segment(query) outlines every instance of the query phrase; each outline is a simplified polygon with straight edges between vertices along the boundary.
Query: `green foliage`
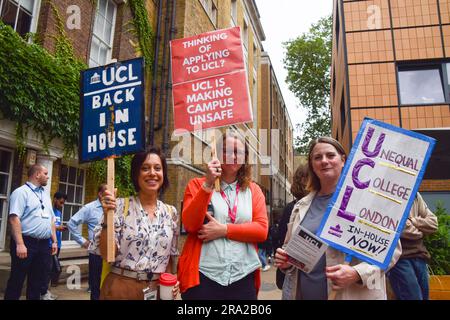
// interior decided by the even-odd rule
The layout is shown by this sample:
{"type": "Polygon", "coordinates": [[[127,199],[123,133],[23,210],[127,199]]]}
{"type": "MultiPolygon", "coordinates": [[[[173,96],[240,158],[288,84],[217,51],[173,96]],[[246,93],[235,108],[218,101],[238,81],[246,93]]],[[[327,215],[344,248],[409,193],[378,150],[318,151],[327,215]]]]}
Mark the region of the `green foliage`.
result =
{"type": "Polygon", "coordinates": [[[0,113],[2,117],[16,122],[16,134],[19,153],[23,154],[24,148],[24,142],[28,129],[32,128],[39,136],[46,149],[53,138],[62,138],[66,155],[73,154],[78,141],[79,125],[79,82],[80,70],[86,68],[85,64],[74,57],[70,42],[64,40],[64,35],[59,36],[56,42],[56,54],[52,55],[38,44],[28,43],[23,39],[9,26],[0,21],[0,113]]]}
{"type": "MultiPolygon", "coordinates": [[[[132,155],[128,155],[115,159],[115,186],[118,190],[118,196],[123,197],[135,195],[135,191],[130,176],[132,155]]],[[[107,161],[101,160],[91,163],[90,167],[88,171],[88,178],[94,180],[96,185],[106,182],[107,172],[107,161]]]]}
{"type": "Polygon", "coordinates": [[[146,63],[146,69],[149,73],[151,70],[153,58],[153,47],[154,39],[153,34],[148,15],[147,10],[145,6],[145,1],[141,0],[129,0],[129,6],[133,15],[133,20],[132,22],[134,26],[133,32],[134,32],[139,40],[139,51],[145,59],[146,63]]]}
{"type": "Polygon", "coordinates": [[[438,231],[435,233],[424,238],[424,243],[431,255],[431,260],[430,267],[434,275],[450,275],[450,216],[442,205],[442,203],[438,202],[436,208],[435,214],[438,219],[438,231]]]}
{"type": "Polygon", "coordinates": [[[307,122],[300,125],[300,136],[296,138],[296,148],[303,154],[307,154],[309,142],[314,138],[321,136],[329,136],[331,132],[330,95],[330,85],[331,81],[330,76],[332,45],[332,16],[320,19],[317,23],[312,25],[309,31],[295,39],[284,43],[286,51],[284,61],[288,75],[286,79],[290,89],[299,100],[304,109],[307,111],[307,122]]]}

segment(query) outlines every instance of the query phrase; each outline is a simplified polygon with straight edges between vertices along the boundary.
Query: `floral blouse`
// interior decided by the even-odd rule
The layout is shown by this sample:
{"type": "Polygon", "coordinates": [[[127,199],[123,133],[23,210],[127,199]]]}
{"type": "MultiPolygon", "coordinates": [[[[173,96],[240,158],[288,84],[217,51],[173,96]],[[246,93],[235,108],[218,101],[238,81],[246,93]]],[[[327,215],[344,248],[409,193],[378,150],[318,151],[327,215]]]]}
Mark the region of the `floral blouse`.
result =
{"type": "MultiPolygon", "coordinates": [[[[130,197],[129,201],[128,214],[124,216],[123,212],[125,208],[125,199],[121,198],[117,199],[117,206],[114,215],[115,239],[118,250],[115,261],[113,265],[120,268],[135,271],[141,271],[157,273],[162,273],[166,271],[170,256],[178,256],[178,252],[177,245],[179,233],[178,228],[178,215],[175,207],[166,204],[158,200],[155,215],[151,221],[143,210],[137,197],[130,197]]],[[[100,223],[94,230],[94,238],[89,250],[100,255],[100,235],[102,228],[100,223]]]]}

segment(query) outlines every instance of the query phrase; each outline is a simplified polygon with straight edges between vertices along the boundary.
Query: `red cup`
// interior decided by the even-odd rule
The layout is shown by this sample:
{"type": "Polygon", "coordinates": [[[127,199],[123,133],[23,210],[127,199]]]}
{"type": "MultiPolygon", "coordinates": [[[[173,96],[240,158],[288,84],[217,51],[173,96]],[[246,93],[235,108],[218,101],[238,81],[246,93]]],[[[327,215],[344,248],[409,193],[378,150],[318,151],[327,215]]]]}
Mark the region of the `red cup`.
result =
{"type": "Polygon", "coordinates": [[[177,281],[177,276],[169,273],[162,273],[160,276],[159,280],[160,288],[160,299],[163,300],[173,300],[173,287],[176,285],[177,281]]]}

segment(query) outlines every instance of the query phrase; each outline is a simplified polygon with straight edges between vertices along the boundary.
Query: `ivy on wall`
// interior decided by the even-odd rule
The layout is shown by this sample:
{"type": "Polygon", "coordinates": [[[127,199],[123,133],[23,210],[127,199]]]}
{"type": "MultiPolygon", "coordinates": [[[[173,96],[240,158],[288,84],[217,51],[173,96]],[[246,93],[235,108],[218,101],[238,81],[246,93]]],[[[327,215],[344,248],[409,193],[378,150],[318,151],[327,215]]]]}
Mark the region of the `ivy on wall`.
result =
{"type": "Polygon", "coordinates": [[[33,129],[39,136],[46,149],[53,138],[60,138],[63,142],[66,155],[73,154],[78,141],[79,125],[79,72],[87,66],[72,55],[67,54],[70,50],[70,43],[57,43],[55,56],[51,54],[38,44],[28,43],[9,26],[0,21],[0,113],[2,118],[8,119],[16,122],[16,136],[19,154],[23,154],[25,149],[24,141],[29,128],[33,129]]]}
{"type": "Polygon", "coordinates": [[[148,13],[145,4],[145,0],[129,0],[128,3],[133,16],[134,32],[139,42],[138,51],[138,55],[142,55],[145,59],[147,72],[151,71],[153,59],[153,48],[154,38],[152,28],[150,24],[148,13]]]}
{"type": "MultiPolygon", "coordinates": [[[[134,195],[135,191],[130,176],[132,155],[127,155],[115,159],[115,186],[118,190],[118,196],[127,196],[134,195]]],[[[107,170],[107,166],[106,161],[96,161],[92,162],[88,171],[88,179],[93,179],[96,183],[98,185],[106,182],[107,170]]]]}
{"type": "MultiPolygon", "coordinates": [[[[79,88],[80,72],[87,68],[86,64],[75,56],[72,44],[65,32],[63,20],[53,2],[48,0],[56,21],[57,35],[51,35],[55,42],[55,51],[53,55],[42,47],[38,36],[32,34],[35,43],[29,43],[22,38],[9,26],[0,21],[0,118],[16,122],[16,138],[19,155],[23,156],[25,151],[25,140],[29,129],[35,130],[42,142],[46,150],[53,139],[58,138],[62,140],[64,147],[64,156],[67,157],[75,154],[78,143],[80,94],[79,88]]],[[[153,34],[144,0],[129,0],[128,4],[133,15],[134,32],[139,42],[139,55],[145,56],[146,68],[150,72],[153,59],[153,34]]],[[[134,190],[130,177],[131,155],[116,159],[116,185],[119,190],[119,195],[123,196],[133,194],[134,190]]],[[[92,162],[88,175],[98,183],[106,181],[106,161],[92,162]]],[[[92,0],[94,6],[97,2],[92,0]]]]}

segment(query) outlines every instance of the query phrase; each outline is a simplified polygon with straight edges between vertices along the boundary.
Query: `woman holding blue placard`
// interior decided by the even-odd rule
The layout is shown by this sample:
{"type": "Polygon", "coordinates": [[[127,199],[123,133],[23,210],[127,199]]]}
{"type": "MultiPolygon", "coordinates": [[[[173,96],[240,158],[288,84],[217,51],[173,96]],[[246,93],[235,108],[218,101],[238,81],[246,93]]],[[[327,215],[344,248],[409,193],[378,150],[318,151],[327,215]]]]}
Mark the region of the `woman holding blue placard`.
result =
{"type": "MultiPolygon", "coordinates": [[[[326,254],[322,256],[314,268],[310,273],[305,273],[287,263],[287,254],[282,248],[278,248],[275,257],[275,263],[286,275],[283,287],[283,293],[282,298],[288,300],[327,300],[332,290],[337,292],[336,299],[347,300],[386,299],[385,274],[380,268],[354,258],[349,265],[345,263],[345,254],[328,246],[326,254]]],[[[331,137],[321,137],[312,141],[310,145],[308,159],[308,184],[307,188],[310,193],[295,204],[288,227],[284,248],[299,225],[316,234],[329,203],[335,190],[346,159],[346,152],[340,143],[331,137]]],[[[394,252],[390,267],[394,265],[401,253],[400,244],[394,252]]]]}
{"type": "MultiPolygon", "coordinates": [[[[176,208],[159,200],[160,195],[165,191],[169,184],[167,164],[164,154],[157,147],[149,147],[147,151],[135,154],[131,162],[131,179],[137,195],[130,197],[117,199],[109,191],[105,191],[102,198],[102,205],[105,218],[108,210],[114,210],[114,225],[108,226],[105,219],[94,230],[94,239],[89,250],[98,253],[105,252],[107,228],[114,228],[116,251],[115,260],[110,267],[110,271],[104,280],[101,287],[100,300],[154,300],[160,297],[159,282],[160,276],[166,272],[175,273],[175,267],[178,254],[177,244],[178,236],[178,216],[176,208]]],[[[179,289],[177,283],[173,289],[173,299],[177,296],[179,289]]]]}

